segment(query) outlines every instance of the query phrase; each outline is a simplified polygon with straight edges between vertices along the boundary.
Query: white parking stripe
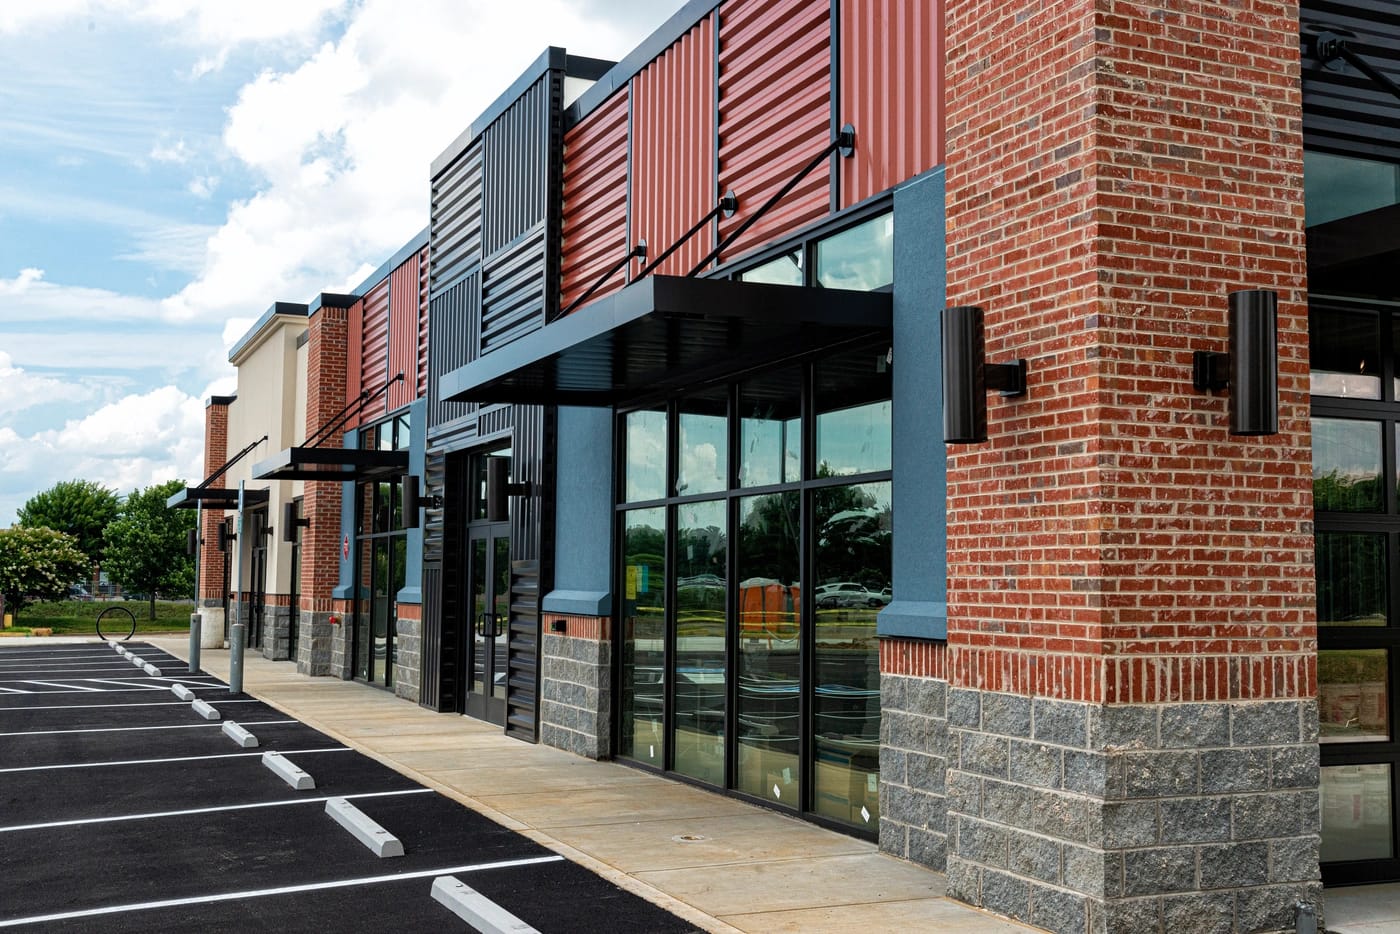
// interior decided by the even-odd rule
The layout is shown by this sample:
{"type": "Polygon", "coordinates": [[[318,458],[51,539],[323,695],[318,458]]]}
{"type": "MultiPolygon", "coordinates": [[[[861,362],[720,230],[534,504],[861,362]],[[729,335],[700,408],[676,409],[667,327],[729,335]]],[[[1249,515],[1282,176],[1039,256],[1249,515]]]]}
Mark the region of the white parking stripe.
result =
{"type": "Polygon", "coordinates": [[[523,867],[563,861],[564,857],[557,855],[466,865],[411,872],[255,890],[251,890],[185,898],[146,902],[59,913],[0,921],[0,927],[4,927],[175,907],[317,891],[387,883],[462,873],[523,867]]]}
{"type": "MultiPolygon", "coordinates": [[[[165,725],[127,727],[74,729],[68,730],[1,732],[0,737],[35,736],[119,732],[132,732],[154,730],[217,728],[220,724],[208,723],[165,725]]],[[[284,725],[298,723],[298,720],[277,720],[258,723],[245,722],[244,726],[267,725],[284,725]]]]}
{"type": "Polygon", "coordinates": [[[117,685],[126,688],[135,687],[144,688],[145,690],[162,691],[168,690],[165,687],[152,685],[147,686],[143,685],[135,684],[129,679],[83,679],[91,683],[117,685]]]}
{"type": "MultiPolygon", "coordinates": [[[[144,703],[116,703],[28,706],[6,707],[0,706],[0,713],[14,712],[21,713],[37,710],[56,710],[101,709],[135,707],[179,706],[188,708],[188,702],[177,701],[144,703]]],[[[232,699],[211,701],[216,705],[261,703],[255,699],[232,699]]],[[[127,691],[113,691],[108,693],[127,693],[127,691]]],[[[15,692],[27,694],[38,692],[15,692]]],[[[60,692],[45,692],[51,694],[60,692]]]]}
{"type": "MultiPolygon", "coordinates": [[[[261,756],[265,753],[261,750],[251,753],[239,753],[193,756],[98,762],[70,763],[39,766],[0,768],[0,774],[90,768],[100,768],[133,765],[157,764],[212,760],[242,757],[261,756]]],[[[330,748],[287,750],[280,754],[287,756],[305,754],[354,751],[348,747],[328,747],[330,748]]]]}
{"type": "Polygon", "coordinates": [[[0,827],[0,833],[31,830],[175,817],[266,808],[302,804],[316,804],[323,803],[333,797],[354,799],[412,795],[432,793],[432,788],[416,788],[406,790],[374,792],[333,796],[303,797],[264,802],[123,815],[107,816],[0,827]]]}
{"type": "Polygon", "coordinates": [[[23,694],[38,693],[14,688],[8,688],[0,687],[0,693],[11,694],[23,694]]]}
{"type": "MultiPolygon", "coordinates": [[[[28,691],[21,692],[28,694],[45,693],[54,695],[92,692],[107,693],[132,693],[149,691],[147,686],[122,689],[118,688],[106,690],[88,688],[67,690],[68,691],[59,690],[46,692],[28,691]]],[[[215,689],[227,691],[227,686],[216,683],[210,684],[196,684],[188,685],[195,689],[215,689]]],[[[154,680],[179,680],[177,679],[150,679],[154,680]]],[[[32,708],[12,708],[15,709],[36,709],[32,708]]],[[[16,682],[20,684],[29,682],[16,682]]]]}
{"type": "Polygon", "coordinates": [[[31,684],[59,688],[71,691],[101,692],[102,689],[70,684],[36,680],[24,680],[6,683],[31,684]]]}

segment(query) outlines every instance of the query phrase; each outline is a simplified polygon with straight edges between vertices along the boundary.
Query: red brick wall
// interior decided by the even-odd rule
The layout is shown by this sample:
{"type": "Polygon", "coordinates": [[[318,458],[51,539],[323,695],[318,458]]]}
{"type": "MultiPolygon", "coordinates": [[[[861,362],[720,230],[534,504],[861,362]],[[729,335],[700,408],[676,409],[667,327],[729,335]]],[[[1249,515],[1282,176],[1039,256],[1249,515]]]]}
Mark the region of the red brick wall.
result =
{"type": "Polygon", "coordinates": [[[1209,0],[1050,0],[1038,3],[971,0],[946,7],[948,303],[986,307],[988,360],[1030,359],[1030,395],[1016,400],[989,395],[989,442],[948,448],[949,676],[954,684],[1082,700],[1128,702],[1307,696],[1315,692],[1315,636],[1300,93],[1297,3],[1264,0],[1225,5],[1209,0]],[[1244,287],[1279,291],[1280,435],[1255,439],[1229,436],[1224,399],[1191,389],[1191,350],[1224,348],[1227,292],[1244,287]]]}
{"type": "MultiPolygon", "coordinates": [[[[332,612],[331,594],[338,582],[341,547],[341,483],[332,481],[307,481],[305,485],[302,515],[311,522],[301,535],[300,609],[317,612],[332,612]]],[[[346,401],[349,318],[347,309],[323,307],[310,317],[308,332],[306,424],[308,436],[312,436],[342,410],[346,401]]],[[[341,432],[337,431],[319,443],[323,447],[341,447],[341,432]]]]}
{"type": "MultiPolygon", "coordinates": [[[[223,553],[218,550],[218,528],[224,518],[222,510],[203,510],[198,572],[199,578],[199,592],[201,601],[222,599],[224,587],[223,572],[223,553]]],[[[206,407],[204,462],[203,477],[209,477],[227,461],[228,426],[229,404],[211,401],[206,407]]]]}

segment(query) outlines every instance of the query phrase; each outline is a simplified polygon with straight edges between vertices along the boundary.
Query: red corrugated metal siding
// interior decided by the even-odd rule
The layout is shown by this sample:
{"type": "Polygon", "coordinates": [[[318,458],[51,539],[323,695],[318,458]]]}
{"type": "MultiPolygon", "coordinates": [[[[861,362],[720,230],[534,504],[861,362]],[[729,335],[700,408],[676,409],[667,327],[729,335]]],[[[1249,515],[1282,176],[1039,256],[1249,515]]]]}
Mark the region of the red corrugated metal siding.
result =
{"type": "Polygon", "coordinates": [[[402,371],[405,379],[390,386],[386,396],[387,410],[392,411],[413,401],[416,396],[418,351],[420,316],[420,290],[419,257],[415,254],[391,272],[389,279],[390,302],[387,377],[391,379],[402,371]]]}
{"type": "Polygon", "coordinates": [[[417,399],[426,396],[428,377],[429,327],[430,264],[428,248],[424,248],[418,255],[419,278],[418,289],[417,377],[415,391],[417,399]]]}
{"type": "MultiPolygon", "coordinates": [[[[564,157],[561,285],[561,309],[566,307],[627,253],[627,210],[628,92],[623,90],[566,134],[564,157]]],[[[593,295],[598,298],[625,285],[625,275],[618,273],[593,295]]]]}
{"type": "MultiPolygon", "coordinates": [[[[633,79],[633,191],[633,240],[646,240],[652,258],[664,251],[713,207],[718,195],[714,173],[714,18],[712,14],[694,27],[633,79]]],[[[714,245],[712,226],[694,236],[655,272],[685,275],[714,245]]]]}
{"type": "Polygon", "coordinates": [[[853,124],[858,134],[855,156],[840,161],[842,208],[859,202],[943,162],[944,114],[942,69],[943,3],[926,0],[842,0],[840,14],[840,122],[853,124]]]}
{"type": "MultiPolygon", "coordinates": [[[[360,377],[360,390],[368,392],[372,396],[382,390],[388,378],[389,300],[389,279],[381,281],[367,293],[363,300],[361,353],[359,361],[360,377]]],[[[386,412],[384,396],[380,394],[361,409],[360,425],[380,419],[386,412]]]]}
{"type": "MultiPolygon", "coordinates": [[[[831,141],[830,0],[748,0],[720,6],[719,109],[719,190],[735,189],[741,209],[719,228],[723,237],[787,182],[831,141]]],[[[819,167],[726,251],[725,260],[824,216],[830,209],[830,172],[819,167]]]]}

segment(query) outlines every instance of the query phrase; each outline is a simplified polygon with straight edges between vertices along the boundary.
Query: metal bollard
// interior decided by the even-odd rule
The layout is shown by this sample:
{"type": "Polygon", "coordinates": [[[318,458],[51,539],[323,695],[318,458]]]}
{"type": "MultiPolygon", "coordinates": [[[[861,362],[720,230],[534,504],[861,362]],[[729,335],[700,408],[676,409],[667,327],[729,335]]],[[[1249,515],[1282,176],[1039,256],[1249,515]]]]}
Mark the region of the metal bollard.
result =
{"type": "Polygon", "coordinates": [[[229,687],[230,693],[242,693],[243,683],[243,664],[244,646],[246,627],[241,623],[234,623],[230,630],[230,654],[229,687]]]}
{"type": "Polygon", "coordinates": [[[195,674],[199,673],[202,627],[202,615],[195,611],[190,618],[189,660],[188,673],[195,674]]]}

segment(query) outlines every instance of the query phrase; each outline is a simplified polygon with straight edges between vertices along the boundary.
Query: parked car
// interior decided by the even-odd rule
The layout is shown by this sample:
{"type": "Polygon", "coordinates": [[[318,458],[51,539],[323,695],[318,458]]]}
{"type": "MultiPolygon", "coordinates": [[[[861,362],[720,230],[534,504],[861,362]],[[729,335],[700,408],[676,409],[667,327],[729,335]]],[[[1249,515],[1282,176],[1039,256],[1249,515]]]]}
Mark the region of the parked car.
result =
{"type": "Polygon", "coordinates": [[[75,601],[91,601],[93,598],[86,588],[80,585],[69,586],[65,599],[75,601]]]}
{"type": "Polygon", "coordinates": [[[854,582],[834,582],[817,586],[813,592],[815,605],[819,608],[876,607],[884,605],[879,594],[869,590],[864,585],[854,582]]]}

